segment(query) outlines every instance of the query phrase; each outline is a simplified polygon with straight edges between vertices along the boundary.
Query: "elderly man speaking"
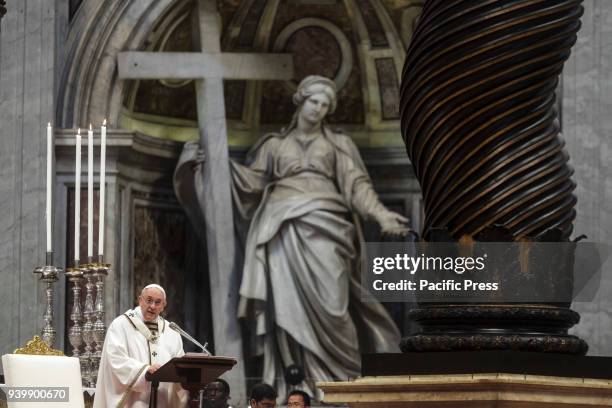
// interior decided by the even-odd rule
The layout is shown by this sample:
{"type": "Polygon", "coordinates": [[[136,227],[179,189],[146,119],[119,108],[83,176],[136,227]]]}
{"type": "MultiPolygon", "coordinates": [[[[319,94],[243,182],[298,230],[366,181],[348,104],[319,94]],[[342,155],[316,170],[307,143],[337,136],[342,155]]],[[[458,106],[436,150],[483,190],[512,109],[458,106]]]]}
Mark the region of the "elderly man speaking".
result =
{"type": "MultiPolygon", "coordinates": [[[[169,327],[169,322],[160,316],[166,305],[166,293],[160,285],[151,284],[144,287],[138,299],[139,306],[114,319],[108,329],[103,347],[93,408],[123,407],[128,408],[143,408],[149,406],[151,383],[145,379],[146,371],[152,373],[172,358],[182,356],[184,352],[180,335],[169,327]]],[[[188,400],[188,393],[177,384],[161,382],[158,391],[158,408],[185,406],[188,400]]]]}

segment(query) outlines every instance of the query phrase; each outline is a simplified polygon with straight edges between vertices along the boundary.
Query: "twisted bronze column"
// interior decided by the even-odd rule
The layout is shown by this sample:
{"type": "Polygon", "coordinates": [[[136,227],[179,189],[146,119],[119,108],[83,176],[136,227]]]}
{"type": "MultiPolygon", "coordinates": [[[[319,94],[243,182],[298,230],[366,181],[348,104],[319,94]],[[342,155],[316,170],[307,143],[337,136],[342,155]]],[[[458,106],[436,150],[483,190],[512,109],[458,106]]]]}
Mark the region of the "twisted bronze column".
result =
{"type": "MultiPolygon", "coordinates": [[[[512,241],[555,239],[566,242],[572,232],[576,200],[568,157],[560,137],[555,91],[563,66],[575,42],[583,9],[579,0],[427,0],[412,38],[402,75],[400,111],[403,137],[417,177],[422,188],[425,211],[423,239],[434,240],[435,231],[445,230],[452,239],[467,237],[477,240],[494,228],[503,230],[505,239],[512,241]]],[[[424,307],[413,312],[413,317],[424,325],[424,333],[404,339],[404,350],[515,349],[577,353],[586,353],[586,342],[567,334],[567,329],[578,321],[579,316],[563,305],[473,305],[461,307],[436,306],[424,307]],[[460,334],[452,330],[453,322],[469,328],[460,334]]]]}

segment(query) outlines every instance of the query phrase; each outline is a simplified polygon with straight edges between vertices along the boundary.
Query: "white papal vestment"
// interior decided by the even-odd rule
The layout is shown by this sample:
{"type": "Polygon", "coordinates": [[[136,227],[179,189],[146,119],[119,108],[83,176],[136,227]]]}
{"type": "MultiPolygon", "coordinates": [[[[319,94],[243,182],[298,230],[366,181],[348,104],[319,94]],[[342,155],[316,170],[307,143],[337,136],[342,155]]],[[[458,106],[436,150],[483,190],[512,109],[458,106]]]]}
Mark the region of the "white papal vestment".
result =
{"type": "MultiPolygon", "coordinates": [[[[113,408],[117,407],[134,408],[145,408],[149,406],[151,383],[145,379],[145,374],[150,365],[155,364],[163,365],[172,358],[184,355],[181,337],[177,332],[169,328],[169,322],[158,316],[158,336],[153,336],[144,324],[140,306],[114,319],[107,331],[101,358],[94,401],[94,408],[113,408]]],[[[177,384],[173,383],[160,383],[158,390],[158,408],[185,406],[188,400],[188,393],[177,384]]]]}

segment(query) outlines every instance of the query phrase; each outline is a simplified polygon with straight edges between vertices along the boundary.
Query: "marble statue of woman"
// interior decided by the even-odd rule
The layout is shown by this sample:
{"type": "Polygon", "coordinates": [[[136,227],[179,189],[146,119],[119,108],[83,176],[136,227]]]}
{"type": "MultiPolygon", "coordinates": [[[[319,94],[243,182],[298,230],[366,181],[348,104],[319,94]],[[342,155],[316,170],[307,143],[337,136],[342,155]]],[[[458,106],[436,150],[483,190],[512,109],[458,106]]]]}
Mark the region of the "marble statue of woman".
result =
{"type": "MultiPolygon", "coordinates": [[[[352,214],[379,222],[383,233],[401,235],[408,231],[406,218],[389,210],[380,202],[356,147],[348,135],[331,131],[324,123],[325,116],[336,108],[336,89],[333,81],[319,76],[308,76],[300,84],[292,100],[297,108],[290,125],[280,133],[267,134],[250,149],[245,165],[231,161],[233,202],[244,218],[250,221],[245,247],[244,267],[240,289],[239,317],[252,324],[256,341],[255,350],[264,357],[263,381],[276,386],[280,396],[285,392],[284,369],[293,364],[303,367],[307,381],[301,385],[312,393],[314,381],[345,379],[360,375],[360,352],[397,352],[400,338],[397,328],[381,304],[360,301],[360,286],[355,269],[357,260],[356,231],[352,214]]],[[[190,161],[182,157],[179,166],[191,163],[196,159],[192,153],[190,161]]]]}

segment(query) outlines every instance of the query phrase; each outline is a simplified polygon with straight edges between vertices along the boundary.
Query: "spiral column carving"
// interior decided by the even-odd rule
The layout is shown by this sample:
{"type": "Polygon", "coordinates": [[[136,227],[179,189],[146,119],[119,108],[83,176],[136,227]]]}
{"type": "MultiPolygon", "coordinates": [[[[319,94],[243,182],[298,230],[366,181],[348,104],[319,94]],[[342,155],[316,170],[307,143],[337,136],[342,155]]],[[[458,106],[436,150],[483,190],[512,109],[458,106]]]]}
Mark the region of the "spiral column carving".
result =
{"type": "MultiPolygon", "coordinates": [[[[426,241],[467,239],[479,241],[567,241],[572,233],[576,202],[572,172],[560,133],[555,91],[565,62],[576,39],[583,10],[580,0],[427,0],[411,41],[402,75],[400,111],[402,135],[417,178],[422,188],[425,216],[422,236],[426,241]]],[[[579,321],[579,315],[568,308],[570,304],[478,304],[466,305],[423,304],[411,312],[412,319],[420,323],[423,330],[402,340],[402,351],[511,350],[584,354],[588,348],[585,342],[566,331],[579,321]]]]}
{"type": "Polygon", "coordinates": [[[571,235],[576,199],[572,193],[575,187],[563,142],[559,136],[555,91],[560,73],[574,43],[583,11],[580,0],[431,0],[426,3],[408,51],[402,78],[400,111],[403,137],[417,177],[422,187],[425,211],[424,236],[433,228],[446,228],[455,239],[465,235],[475,236],[491,225],[504,226],[515,239],[541,237],[548,229],[559,228],[564,239],[571,235]]]}

